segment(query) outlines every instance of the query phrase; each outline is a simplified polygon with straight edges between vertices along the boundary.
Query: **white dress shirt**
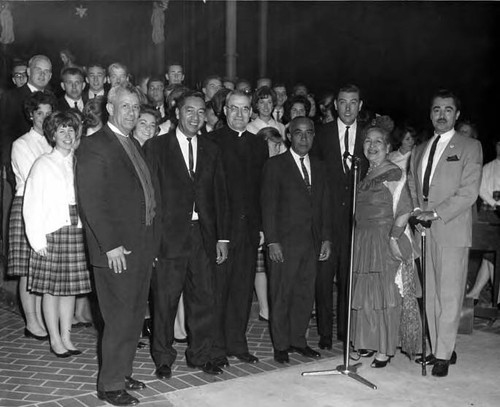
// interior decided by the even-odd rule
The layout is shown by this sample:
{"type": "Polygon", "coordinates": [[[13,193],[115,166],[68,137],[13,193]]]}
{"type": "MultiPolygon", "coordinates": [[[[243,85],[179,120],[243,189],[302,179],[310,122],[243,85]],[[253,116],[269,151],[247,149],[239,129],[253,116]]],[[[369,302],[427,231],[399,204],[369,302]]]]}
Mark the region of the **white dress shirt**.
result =
{"type": "Polygon", "coordinates": [[[303,162],[308,172],[309,182],[312,187],[312,176],[310,164],[310,159],[308,154],[302,157],[296,153],[293,149],[294,148],[290,148],[290,151],[295,162],[297,166],[298,167],[303,179],[305,174],[303,173],[300,158],[304,158],[303,162]]]}
{"type": "Polygon", "coordinates": [[[71,108],[75,108],[75,102],[77,103],[77,107],[80,112],[83,111],[84,105],[83,99],[81,98],[78,100],[74,100],[65,95],[64,97],[66,101],[71,108]]]}
{"type": "Polygon", "coordinates": [[[493,199],[493,191],[500,191],[500,160],[498,158],[484,165],[482,175],[482,177],[479,194],[481,198],[486,203],[491,206],[495,206],[496,203],[500,203],[493,199]]]}
{"type": "Polygon", "coordinates": [[[96,93],[91,90],[88,91],[88,95],[89,99],[92,99],[99,96],[103,96],[104,98],[105,94],[104,89],[102,89],[102,90],[96,93]]]}
{"type": "MultiPolygon", "coordinates": [[[[181,130],[177,126],[176,131],[176,136],[179,143],[186,167],[186,170],[189,174],[189,143],[187,139],[188,137],[183,134],[181,130]]],[[[197,173],[196,172],[197,154],[197,142],[198,140],[196,135],[191,138],[192,149],[193,151],[193,172],[197,173]]],[[[192,220],[198,220],[199,218],[198,213],[194,209],[194,205],[193,203],[192,220]]]]}
{"type": "MultiPolygon", "coordinates": [[[[341,160],[343,160],[343,156],[345,151],[345,133],[347,125],[339,118],[337,118],[337,122],[339,139],[339,143],[341,156],[341,160]]],[[[357,130],[357,120],[349,126],[349,138],[348,142],[349,148],[349,154],[354,155],[355,142],[357,130]]],[[[352,157],[348,157],[346,161],[349,168],[351,168],[352,161],[352,157]]]]}
{"type": "Polygon", "coordinates": [[[15,140],[12,146],[11,159],[12,166],[16,181],[16,196],[23,196],[24,194],[25,184],[32,166],[36,159],[42,155],[51,151],[52,149],[45,137],[37,132],[32,128],[29,132],[15,140]]]}
{"type": "MultiPolygon", "coordinates": [[[[27,238],[33,250],[37,251],[47,247],[46,235],[56,231],[62,227],[71,225],[69,205],[75,205],[74,175],[73,168],[73,152],[65,157],[57,150],[53,149],[50,153],[42,155],[34,163],[26,183],[23,207],[23,216],[25,221],[27,238]]],[[[81,223],[79,218],[77,227],[81,228],[81,223]]]]}
{"type": "MultiPolygon", "coordinates": [[[[440,140],[438,141],[433,159],[431,172],[429,180],[429,186],[430,184],[436,167],[443,153],[449,142],[455,133],[455,129],[453,129],[445,133],[441,134],[440,140]]],[[[438,134],[434,134],[434,135],[429,141],[426,147],[426,150],[423,156],[422,161],[421,175],[423,181],[432,145],[436,138],[438,134]]]]}

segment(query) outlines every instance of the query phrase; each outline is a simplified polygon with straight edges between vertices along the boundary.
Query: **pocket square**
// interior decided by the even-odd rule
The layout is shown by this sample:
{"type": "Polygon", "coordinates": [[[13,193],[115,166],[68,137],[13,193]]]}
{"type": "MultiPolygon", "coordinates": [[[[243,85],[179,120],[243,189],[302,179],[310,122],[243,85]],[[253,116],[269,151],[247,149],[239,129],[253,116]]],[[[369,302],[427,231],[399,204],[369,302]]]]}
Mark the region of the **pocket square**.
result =
{"type": "Polygon", "coordinates": [[[446,159],[446,161],[459,161],[459,157],[456,155],[452,155],[454,156],[448,156],[446,159]]]}

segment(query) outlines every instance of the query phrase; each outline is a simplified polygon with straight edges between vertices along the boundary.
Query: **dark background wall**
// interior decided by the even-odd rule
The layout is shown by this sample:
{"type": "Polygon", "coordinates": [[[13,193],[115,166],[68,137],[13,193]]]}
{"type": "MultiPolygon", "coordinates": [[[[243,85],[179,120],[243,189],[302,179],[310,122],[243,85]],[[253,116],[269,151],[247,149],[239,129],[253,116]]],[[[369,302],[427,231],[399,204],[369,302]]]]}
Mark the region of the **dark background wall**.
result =
{"type": "MultiPolygon", "coordinates": [[[[357,83],[362,89],[365,103],[375,111],[389,114],[397,120],[408,119],[420,128],[428,124],[428,103],[432,91],[439,87],[449,87],[458,93],[463,102],[462,114],[478,124],[481,138],[491,138],[498,135],[497,124],[499,86],[494,61],[499,52],[497,23],[500,19],[500,5],[495,2],[331,2],[269,1],[268,52],[268,75],[289,85],[299,80],[305,82],[317,96],[325,88],[335,89],[347,82],[357,83]]],[[[28,57],[36,53],[47,53],[54,62],[54,80],[61,66],[58,56],[59,49],[69,48],[76,54],[78,63],[84,65],[95,59],[107,64],[116,60],[123,61],[136,76],[158,72],[162,66],[162,51],[166,61],[180,61],[185,66],[187,83],[193,85],[212,72],[224,75],[225,31],[225,1],[171,1],[166,14],[166,41],[160,47],[153,45],[151,38],[151,19],[152,5],[150,1],[28,1],[12,3],[16,42],[2,48],[1,72],[4,83],[11,57],[28,57]],[[81,4],[88,9],[86,18],[80,19],[74,9],[81,4]]],[[[258,29],[259,3],[254,1],[238,1],[238,76],[255,80],[258,73],[258,29]]]]}

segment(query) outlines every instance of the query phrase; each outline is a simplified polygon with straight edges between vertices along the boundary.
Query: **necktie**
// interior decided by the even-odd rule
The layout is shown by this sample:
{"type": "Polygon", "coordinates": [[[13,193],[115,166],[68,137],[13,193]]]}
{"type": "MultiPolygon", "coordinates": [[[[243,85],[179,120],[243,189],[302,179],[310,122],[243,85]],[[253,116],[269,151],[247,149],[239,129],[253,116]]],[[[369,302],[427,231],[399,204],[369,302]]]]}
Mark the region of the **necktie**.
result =
{"type": "Polygon", "coordinates": [[[189,167],[189,174],[192,180],[193,178],[194,180],[194,161],[193,154],[192,141],[190,137],[187,138],[189,144],[188,147],[189,167]]]}
{"type": "Polygon", "coordinates": [[[80,110],[78,109],[78,105],[77,101],[74,101],[74,107],[76,110],[80,110]]]}
{"type": "Polygon", "coordinates": [[[423,184],[423,196],[425,200],[427,200],[429,191],[430,176],[431,174],[434,156],[440,137],[440,135],[438,135],[434,141],[431,147],[426,168],[424,175],[423,184]]]}
{"type": "Polygon", "coordinates": [[[349,127],[351,126],[346,126],[346,128],[344,138],[344,147],[343,162],[344,172],[347,174],[349,172],[350,168],[348,164],[349,152],[349,127]]]}
{"type": "Polygon", "coordinates": [[[309,193],[311,192],[311,186],[308,172],[306,167],[304,163],[304,158],[302,157],[301,156],[300,160],[303,177],[306,187],[309,193]]]}

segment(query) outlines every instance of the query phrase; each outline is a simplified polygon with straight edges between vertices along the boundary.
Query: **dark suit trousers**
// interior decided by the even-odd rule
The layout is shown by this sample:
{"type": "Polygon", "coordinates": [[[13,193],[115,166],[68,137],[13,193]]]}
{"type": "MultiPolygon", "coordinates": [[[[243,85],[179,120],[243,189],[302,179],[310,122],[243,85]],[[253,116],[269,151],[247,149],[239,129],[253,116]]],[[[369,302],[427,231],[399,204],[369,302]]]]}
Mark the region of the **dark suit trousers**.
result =
{"type": "Polygon", "coordinates": [[[185,244],[183,254],[175,258],[160,258],[158,263],[153,273],[152,286],[154,308],[152,354],[156,366],[165,365],[171,366],[176,359],[177,353],[173,347],[174,335],[174,323],[181,292],[184,292],[185,321],[189,338],[189,343],[186,353],[187,361],[196,366],[201,366],[211,359],[211,351],[213,343],[213,334],[215,319],[214,279],[215,263],[210,260],[204,248],[199,223],[192,222],[189,237],[185,244]]]}
{"type": "Polygon", "coordinates": [[[124,389],[124,377],[132,375],[132,367],[146,311],[151,278],[152,257],[138,250],[134,250],[126,257],[127,263],[127,270],[120,273],[115,273],[108,268],[94,267],[93,269],[97,294],[99,305],[104,322],[104,326],[101,341],[101,362],[97,386],[99,391],[111,391],[124,389]]]}
{"type": "Polygon", "coordinates": [[[307,346],[305,335],[309,322],[314,300],[314,290],[317,271],[317,257],[311,240],[302,243],[283,247],[284,263],[278,263],[270,261],[270,270],[269,274],[271,307],[270,322],[273,345],[275,350],[287,350],[290,346],[301,347],[307,346]]]}
{"type": "Polygon", "coordinates": [[[234,225],[237,229],[232,238],[230,245],[229,257],[225,263],[218,267],[216,276],[217,296],[217,326],[213,354],[214,358],[230,355],[235,355],[248,352],[248,346],[246,338],[246,331],[251,308],[256,268],[258,242],[259,236],[251,236],[246,218],[239,220],[238,224],[234,225]]]}
{"type": "Polygon", "coordinates": [[[349,269],[350,253],[349,249],[350,245],[349,235],[346,235],[344,239],[340,240],[343,243],[334,248],[334,252],[326,262],[320,262],[316,283],[316,312],[318,333],[320,337],[331,338],[333,325],[333,293],[334,277],[337,276],[337,337],[340,341],[345,339],[347,320],[347,312],[348,308],[347,301],[347,285],[349,269]]]}

